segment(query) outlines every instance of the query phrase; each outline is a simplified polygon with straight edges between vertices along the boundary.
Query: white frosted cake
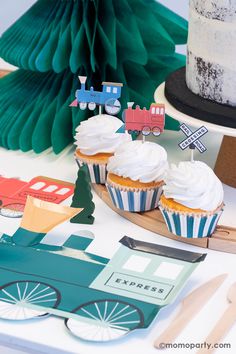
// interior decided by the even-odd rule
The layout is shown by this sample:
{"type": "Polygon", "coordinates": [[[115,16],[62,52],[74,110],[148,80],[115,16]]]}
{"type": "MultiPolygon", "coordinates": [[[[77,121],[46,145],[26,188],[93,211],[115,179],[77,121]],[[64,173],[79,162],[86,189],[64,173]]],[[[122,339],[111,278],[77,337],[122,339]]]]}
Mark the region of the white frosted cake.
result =
{"type": "Polygon", "coordinates": [[[186,82],[189,89],[194,93],[204,98],[220,103],[232,106],[236,106],[236,0],[190,0],[189,36],[188,39],[188,54],[186,70],[186,82]]]}

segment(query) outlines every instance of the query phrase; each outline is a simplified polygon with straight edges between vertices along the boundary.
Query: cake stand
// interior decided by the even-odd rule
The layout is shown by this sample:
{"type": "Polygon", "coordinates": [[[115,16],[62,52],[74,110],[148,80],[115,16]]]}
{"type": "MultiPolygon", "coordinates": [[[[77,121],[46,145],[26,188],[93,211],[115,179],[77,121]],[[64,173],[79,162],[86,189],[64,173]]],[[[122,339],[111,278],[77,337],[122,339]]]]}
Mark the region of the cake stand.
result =
{"type": "Polygon", "coordinates": [[[184,123],[186,123],[194,127],[198,128],[203,125],[210,131],[222,134],[228,136],[232,137],[236,137],[236,129],[222,126],[210,123],[203,120],[198,119],[194,117],[189,116],[179,111],[172,105],[168,101],[165,96],[165,83],[164,81],[156,90],[154,96],[155,101],[157,102],[161,102],[165,104],[165,107],[166,113],[174,119],[184,123]]]}
{"type": "Polygon", "coordinates": [[[162,83],[156,90],[154,96],[156,102],[160,102],[165,103],[166,113],[173,118],[183,123],[186,123],[194,127],[198,128],[204,125],[209,131],[217,133],[224,135],[221,147],[219,152],[214,171],[221,181],[226,184],[232,187],[236,188],[236,129],[222,126],[210,123],[185,114],[179,111],[172,105],[170,103],[165,96],[165,83],[162,83]]]}

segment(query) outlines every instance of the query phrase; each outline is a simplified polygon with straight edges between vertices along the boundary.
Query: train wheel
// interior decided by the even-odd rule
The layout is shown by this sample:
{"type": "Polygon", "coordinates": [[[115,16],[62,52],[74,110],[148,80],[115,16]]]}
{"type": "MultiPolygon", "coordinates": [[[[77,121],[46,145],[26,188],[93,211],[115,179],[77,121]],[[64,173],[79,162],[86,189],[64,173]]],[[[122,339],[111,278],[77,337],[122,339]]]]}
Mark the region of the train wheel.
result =
{"type": "Polygon", "coordinates": [[[150,127],[146,126],[142,129],[142,135],[147,136],[149,135],[151,131],[150,127]]]}
{"type": "Polygon", "coordinates": [[[82,339],[92,341],[108,341],[117,339],[122,336],[139,327],[142,327],[144,323],[144,317],[142,312],[138,308],[131,304],[121,301],[107,299],[109,300],[101,300],[89,302],[80,306],[73,311],[79,318],[71,318],[65,320],[65,324],[71,333],[82,339]]]}
{"type": "Polygon", "coordinates": [[[5,216],[3,217],[14,218],[19,218],[23,216],[24,210],[25,205],[24,204],[16,203],[11,203],[13,204],[6,205],[0,209],[0,215],[5,216]]]}
{"type": "Polygon", "coordinates": [[[85,110],[87,107],[87,103],[85,102],[81,102],[80,101],[79,106],[81,110],[85,110]]]}
{"type": "Polygon", "coordinates": [[[88,105],[88,109],[90,110],[94,110],[96,108],[96,104],[94,102],[90,102],[88,105]]]}
{"type": "Polygon", "coordinates": [[[44,316],[49,314],[44,310],[40,311],[26,306],[27,305],[35,305],[47,307],[56,308],[60,302],[60,295],[59,291],[55,288],[45,283],[38,282],[32,281],[16,281],[4,285],[0,287],[0,318],[10,320],[25,320],[44,316]]]}
{"type": "Polygon", "coordinates": [[[110,99],[108,99],[105,103],[105,110],[108,114],[113,115],[118,114],[120,112],[121,108],[121,104],[119,100],[112,98],[110,99]]]}
{"type": "Polygon", "coordinates": [[[154,127],[152,131],[152,134],[155,136],[159,136],[161,133],[161,131],[159,127],[154,127]]]}

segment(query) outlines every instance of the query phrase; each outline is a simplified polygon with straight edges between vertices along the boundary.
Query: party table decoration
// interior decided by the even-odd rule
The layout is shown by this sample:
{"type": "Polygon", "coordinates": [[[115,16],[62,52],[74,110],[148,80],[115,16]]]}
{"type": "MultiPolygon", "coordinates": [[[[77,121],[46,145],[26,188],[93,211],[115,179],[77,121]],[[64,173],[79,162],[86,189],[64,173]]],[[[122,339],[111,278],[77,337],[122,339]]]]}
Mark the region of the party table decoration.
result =
{"type": "Polygon", "coordinates": [[[28,182],[15,178],[8,178],[0,175],[0,215],[5,217],[14,218],[18,218],[22,217],[28,194],[29,195],[35,197],[42,200],[50,201],[56,204],[58,204],[70,197],[74,191],[74,185],[68,182],[43,176],[39,176],[35,177],[28,182]]]}
{"type": "Polygon", "coordinates": [[[107,114],[114,115],[118,114],[121,108],[121,105],[119,99],[121,97],[121,93],[123,85],[122,83],[102,82],[102,91],[94,91],[94,88],[92,87],[88,90],[86,90],[85,85],[87,78],[86,76],[78,76],[79,80],[81,84],[81,88],[75,92],[76,99],[69,105],[72,107],[76,107],[79,105],[80,110],[84,110],[87,108],[92,111],[98,106],[99,108],[99,115],[103,114],[102,113],[102,107],[104,106],[107,114]]]}
{"type": "Polygon", "coordinates": [[[224,190],[221,182],[208,165],[201,161],[194,161],[194,151],[196,147],[201,154],[207,150],[201,141],[200,138],[208,132],[207,128],[203,126],[193,132],[185,123],[180,126],[181,131],[188,137],[178,144],[182,150],[189,148],[191,152],[191,161],[181,161],[178,165],[172,164],[167,172],[164,180],[165,184],[163,187],[163,194],[160,199],[159,208],[167,225],[170,232],[180,237],[193,238],[197,238],[210,237],[214,232],[224,208],[224,190]]]}
{"type": "Polygon", "coordinates": [[[94,220],[94,218],[92,215],[95,209],[95,206],[93,202],[93,196],[91,192],[90,180],[86,165],[82,165],[78,171],[77,179],[75,184],[75,188],[71,206],[74,207],[79,208],[83,208],[83,210],[78,214],[71,219],[70,222],[73,223],[89,224],[93,224],[94,220]]]}
{"type": "Polygon", "coordinates": [[[132,109],[134,102],[128,102],[128,108],[123,111],[122,117],[125,123],[123,129],[128,131],[130,133],[134,132],[137,134],[142,134],[143,138],[143,142],[145,141],[145,137],[151,134],[155,136],[159,136],[160,134],[164,132],[165,120],[165,104],[153,103],[150,105],[150,109],[146,109],[145,106],[142,110],[139,105],[132,109]]]}
{"type": "Polygon", "coordinates": [[[76,128],[75,142],[76,148],[74,156],[79,168],[83,165],[87,165],[91,183],[105,184],[107,173],[107,165],[111,156],[113,156],[118,147],[123,145],[124,143],[132,140],[130,135],[128,133],[118,134],[116,133],[122,125],[122,121],[117,117],[99,112],[99,114],[94,116],[83,122],[76,128]]]}
{"type": "Polygon", "coordinates": [[[195,147],[200,153],[204,153],[207,149],[204,145],[200,140],[200,138],[208,132],[208,129],[204,126],[200,127],[200,128],[193,132],[192,131],[187,125],[183,123],[183,124],[180,125],[180,129],[186,136],[186,137],[182,142],[178,144],[181,149],[184,150],[189,147],[191,151],[191,160],[193,163],[194,159],[194,153],[195,147]]]}
{"type": "Polygon", "coordinates": [[[90,253],[86,249],[94,238],[92,232],[80,231],[70,236],[62,246],[50,245],[42,243],[45,234],[54,227],[78,214],[82,210],[51,203],[28,197],[24,214],[20,227],[12,237],[4,234],[0,240],[0,318],[16,321],[38,318],[50,313],[65,319],[65,325],[70,332],[84,340],[103,342],[117,339],[135,329],[148,328],[162,307],[167,305],[174,300],[194,270],[200,262],[204,261],[206,254],[191,252],[135,240],[125,235],[120,241],[120,246],[114,256],[109,259],[90,253]]]}
{"type": "MultiPolygon", "coordinates": [[[[73,139],[74,131],[80,122],[88,118],[88,113],[80,110],[71,111],[68,105],[72,102],[77,85],[77,75],[84,75],[88,77],[88,85],[99,91],[101,82],[105,81],[122,82],[127,88],[123,90],[121,104],[133,100],[145,107],[151,100],[156,86],[164,80],[168,74],[184,65],[185,57],[175,53],[175,45],[185,43],[187,36],[187,22],[154,0],[113,0],[108,2],[104,0],[60,0],[38,0],[29,10],[6,31],[0,39],[0,56],[7,61],[19,67],[19,70],[0,81],[0,145],[10,149],[33,150],[39,153],[52,146],[55,153],[62,151],[73,139]]],[[[179,125],[167,117],[166,128],[177,129],[179,125]]]]}
{"type": "Polygon", "coordinates": [[[111,199],[108,191],[103,185],[93,184],[93,189],[102,200],[114,211],[131,222],[141,227],[157,234],[171,239],[177,241],[186,243],[203,248],[207,248],[218,251],[223,252],[236,253],[236,228],[225,225],[217,225],[211,237],[195,238],[180,237],[175,235],[169,231],[161,212],[158,208],[156,209],[144,212],[131,212],[122,210],[116,207],[111,199]]]}

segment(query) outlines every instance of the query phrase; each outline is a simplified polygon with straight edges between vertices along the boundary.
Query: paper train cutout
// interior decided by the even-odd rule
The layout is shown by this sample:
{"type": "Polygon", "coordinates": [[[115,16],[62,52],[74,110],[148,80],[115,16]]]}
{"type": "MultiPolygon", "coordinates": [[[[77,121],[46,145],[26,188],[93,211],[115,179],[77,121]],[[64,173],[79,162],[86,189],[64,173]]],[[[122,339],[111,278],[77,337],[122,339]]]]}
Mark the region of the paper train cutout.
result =
{"type": "Polygon", "coordinates": [[[148,328],[161,308],[173,301],[199,262],[203,261],[206,255],[162,246],[135,240],[125,235],[120,241],[120,246],[114,256],[110,259],[87,252],[86,249],[95,237],[89,232],[79,232],[72,235],[60,246],[44,244],[43,239],[47,232],[60,223],[71,218],[81,210],[51,203],[28,197],[23,218],[20,227],[13,236],[3,235],[0,240],[0,318],[11,320],[26,320],[32,318],[40,318],[50,313],[65,319],[65,324],[72,333],[82,339],[93,341],[107,341],[117,339],[135,329],[148,328]]]}

